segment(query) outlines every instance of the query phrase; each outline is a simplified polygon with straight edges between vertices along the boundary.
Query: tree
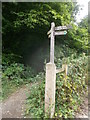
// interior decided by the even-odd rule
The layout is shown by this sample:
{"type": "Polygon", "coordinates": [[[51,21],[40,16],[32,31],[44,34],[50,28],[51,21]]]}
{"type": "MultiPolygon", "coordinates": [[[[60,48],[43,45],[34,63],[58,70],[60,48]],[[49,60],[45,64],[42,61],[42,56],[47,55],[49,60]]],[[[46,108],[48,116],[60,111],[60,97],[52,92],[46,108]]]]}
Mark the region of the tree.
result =
{"type": "Polygon", "coordinates": [[[88,16],[85,16],[78,25],[78,30],[77,31],[78,37],[80,40],[82,44],[82,49],[87,50],[88,50],[89,45],[88,44],[88,16]]]}
{"type": "MultiPolygon", "coordinates": [[[[57,3],[49,2],[43,3],[35,2],[26,3],[28,2],[22,3],[17,2],[13,3],[9,3],[3,3],[2,8],[3,6],[3,14],[2,12],[3,18],[3,22],[2,20],[3,27],[2,32],[3,30],[3,51],[8,51],[20,54],[25,54],[22,52],[27,51],[28,51],[27,48],[32,50],[32,46],[35,44],[31,39],[38,39],[38,40],[37,44],[41,44],[42,40],[43,38],[43,40],[47,39],[46,33],[50,28],[50,24],[52,21],[55,22],[56,26],[61,25],[67,25],[72,23],[73,27],[72,34],[68,34],[68,36],[67,38],[69,43],[71,35],[72,35],[72,43],[75,36],[76,26],[73,23],[76,14],[78,10],[77,4],[70,2],[64,3],[66,2],[55,2],[57,3]],[[31,38],[27,42],[26,37],[26,36],[30,34],[34,36],[38,36],[35,38],[31,38]],[[42,38],[39,37],[42,36],[42,38]]],[[[64,42],[63,37],[60,38],[60,39],[62,43],[64,42]]]]}
{"type": "Polygon", "coordinates": [[[23,28],[23,27],[34,28],[32,29],[39,27],[50,27],[50,24],[53,20],[56,24],[57,25],[62,25],[69,24],[73,19],[73,17],[72,17],[74,13],[76,14],[75,10],[74,9],[75,6],[74,3],[70,2],[72,3],[56,3],[58,2],[54,3],[36,3],[32,2],[34,3],[3,3],[3,33],[7,32],[12,28],[14,30],[24,29],[23,28]]]}

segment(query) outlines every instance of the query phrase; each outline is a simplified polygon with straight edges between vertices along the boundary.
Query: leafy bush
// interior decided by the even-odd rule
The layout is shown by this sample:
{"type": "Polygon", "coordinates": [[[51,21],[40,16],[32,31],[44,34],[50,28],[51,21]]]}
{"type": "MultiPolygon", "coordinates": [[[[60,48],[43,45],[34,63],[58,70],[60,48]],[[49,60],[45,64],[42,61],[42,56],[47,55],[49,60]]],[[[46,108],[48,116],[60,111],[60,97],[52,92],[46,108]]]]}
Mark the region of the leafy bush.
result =
{"type": "MultiPolygon", "coordinates": [[[[65,80],[64,75],[64,73],[60,73],[57,75],[56,82],[56,100],[55,109],[55,113],[54,117],[59,117],[70,118],[74,117],[75,110],[76,112],[78,108],[78,107],[81,103],[82,102],[81,97],[83,93],[84,93],[86,89],[85,80],[85,75],[87,72],[87,63],[88,57],[84,56],[83,58],[82,56],[77,59],[73,59],[73,56],[72,59],[68,58],[70,61],[68,68],[69,69],[68,74],[67,80],[65,80]]],[[[41,117],[41,118],[45,117],[44,114],[44,107],[45,87],[45,82],[44,77],[46,76],[43,76],[43,80],[42,83],[38,84],[37,86],[33,86],[30,91],[30,95],[27,100],[28,107],[26,113],[26,115],[31,115],[29,116],[34,117],[36,118],[41,117]]]]}
{"type": "Polygon", "coordinates": [[[28,79],[28,78],[33,76],[34,72],[31,68],[32,67],[26,66],[24,66],[24,64],[18,62],[21,61],[22,57],[14,54],[3,54],[2,57],[2,69],[3,75],[2,76],[2,80],[12,80],[17,83],[20,84],[25,80],[28,79]]]}
{"type": "Polygon", "coordinates": [[[3,98],[4,98],[8,97],[9,94],[15,91],[13,90],[20,86],[30,82],[32,82],[35,80],[33,79],[32,79],[34,75],[34,71],[30,68],[32,67],[26,66],[23,65],[25,64],[17,63],[15,62],[17,61],[18,63],[18,60],[15,60],[13,62],[13,60],[15,56],[11,55],[12,56],[4,55],[3,54],[2,67],[2,89],[3,95],[2,93],[3,98]]]}
{"type": "Polygon", "coordinates": [[[78,54],[76,50],[74,49],[69,48],[68,45],[59,44],[58,42],[58,45],[55,46],[55,55],[54,60],[57,67],[58,68],[60,68],[64,61],[64,64],[66,60],[68,63],[70,62],[70,61],[68,62],[68,58],[70,58],[71,61],[71,57],[72,58],[75,59],[76,58],[78,54]]]}
{"type": "Polygon", "coordinates": [[[34,78],[36,81],[40,81],[40,83],[38,84],[36,84],[30,88],[30,92],[31,90],[30,95],[27,100],[27,105],[28,107],[26,111],[26,115],[30,115],[30,117],[36,117],[34,118],[41,117],[43,118],[44,116],[44,96],[45,92],[44,94],[45,84],[45,77],[44,73],[41,73],[34,78]]]}
{"type": "Polygon", "coordinates": [[[10,54],[4,54],[3,52],[2,56],[2,60],[3,70],[5,66],[6,69],[7,66],[13,63],[19,63],[19,61],[22,61],[22,57],[12,53],[10,54]]]}
{"type": "Polygon", "coordinates": [[[56,86],[57,84],[56,91],[56,111],[55,116],[57,117],[72,118],[74,115],[74,111],[76,111],[81,102],[81,99],[82,93],[83,95],[86,89],[85,78],[87,74],[87,67],[88,61],[88,57],[84,56],[82,58],[82,56],[77,59],[71,59],[70,64],[68,66],[68,75],[67,80],[65,80],[64,75],[65,74],[59,74],[57,75],[57,79],[56,86]]]}
{"type": "Polygon", "coordinates": [[[12,80],[17,84],[21,84],[23,82],[24,74],[24,68],[23,64],[20,64],[14,63],[12,64],[5,69],[3,73],[2,80],[9,80],[7,81],[12,80]]]}

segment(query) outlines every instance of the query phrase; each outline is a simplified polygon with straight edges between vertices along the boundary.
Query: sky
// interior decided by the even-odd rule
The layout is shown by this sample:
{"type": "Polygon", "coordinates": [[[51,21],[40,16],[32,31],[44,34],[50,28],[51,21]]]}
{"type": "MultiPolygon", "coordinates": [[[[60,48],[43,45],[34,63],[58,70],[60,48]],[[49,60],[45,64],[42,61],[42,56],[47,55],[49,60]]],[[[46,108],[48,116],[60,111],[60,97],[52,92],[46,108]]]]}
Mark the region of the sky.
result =
{"type": "Polygon", "coordinates": [[[80,22],[82,18],[84,18],[87,14],[88,16],[88,3],[90,0],[77,0],[78,4],[82,6],[83,10],[80,10],[80,12],[78,14],[76,18],[77,18],[77,22],[80,22]]]}

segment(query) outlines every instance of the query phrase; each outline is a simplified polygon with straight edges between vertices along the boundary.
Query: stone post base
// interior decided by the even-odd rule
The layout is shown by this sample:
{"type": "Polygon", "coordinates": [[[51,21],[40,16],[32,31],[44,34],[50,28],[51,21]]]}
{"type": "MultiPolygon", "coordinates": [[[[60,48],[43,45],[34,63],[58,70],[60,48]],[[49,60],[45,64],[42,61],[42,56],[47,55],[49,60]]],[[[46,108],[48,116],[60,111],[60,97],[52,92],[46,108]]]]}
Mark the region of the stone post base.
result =
{"type": "Polygon", "coordinates": [[[47,63],[46,66],[46,76],[45,91],[45,115],[51,118],[53,117],[55,109],[55,95],[56,81],[56,68],[55,64],[49,63],[47,63]]]}

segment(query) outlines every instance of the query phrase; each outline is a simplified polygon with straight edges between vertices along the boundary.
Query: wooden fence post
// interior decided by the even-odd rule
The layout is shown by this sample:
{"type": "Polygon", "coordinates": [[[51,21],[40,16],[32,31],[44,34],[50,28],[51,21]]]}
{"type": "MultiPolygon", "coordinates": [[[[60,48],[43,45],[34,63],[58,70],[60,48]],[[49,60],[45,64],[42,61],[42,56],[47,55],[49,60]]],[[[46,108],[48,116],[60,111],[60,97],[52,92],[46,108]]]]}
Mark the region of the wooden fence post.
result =
{"type": "Polygon", "coordinates": [[[65,64],[65,79],[67,79],[67,76],[68,68],[67,64],[65,64]]]}
{"type": "Polygon", "coordinates": [[[53,21],[51,24],[51,34],[50,47],[50,62],[54,64],[54,45],[55,39],[54,41],[55,33],[55,23],[53,21]]]}
{"type": "Polygon", "coordinates": [[[66,85],[67,76],[68,68],[67,64],[63,64],[62,67],[64,69],[65,73],[65,83],[66,85]]]}

